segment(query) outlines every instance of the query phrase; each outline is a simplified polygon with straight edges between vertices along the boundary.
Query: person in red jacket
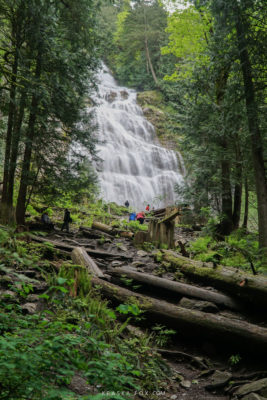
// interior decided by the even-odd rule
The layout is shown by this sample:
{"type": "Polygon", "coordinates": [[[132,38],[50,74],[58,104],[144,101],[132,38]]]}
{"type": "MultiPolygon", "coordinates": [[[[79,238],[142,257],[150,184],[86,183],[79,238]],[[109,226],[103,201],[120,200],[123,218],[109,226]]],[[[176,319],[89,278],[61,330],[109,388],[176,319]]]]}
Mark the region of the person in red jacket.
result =
{"type": "Polygon", "coordinates": [[[143,224],[145,219],[145,213],[143,212],[139,212],[136,217],[136,220],[139,221],[140,224],[143,224]]]}
{"type": "Polygon", "coordinates": [[[149,203],[146,207],[146,211],[149,212],[150,208],[150,207],[149,203]]]}

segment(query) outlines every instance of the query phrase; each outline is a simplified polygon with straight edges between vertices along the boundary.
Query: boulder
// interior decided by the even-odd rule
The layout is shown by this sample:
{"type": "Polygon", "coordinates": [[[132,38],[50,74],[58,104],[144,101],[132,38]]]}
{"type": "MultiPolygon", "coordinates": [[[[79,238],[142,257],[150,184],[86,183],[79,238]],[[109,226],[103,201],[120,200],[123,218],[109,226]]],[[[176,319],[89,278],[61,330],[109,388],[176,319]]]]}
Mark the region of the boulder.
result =
{"type": "Polygon", "coordinates": [[[38,308],[38,304],[36,303],[25,303],[25,304],[21,306],[22,311],[24,314],[28,314],[32,315],[36,313],[38,308]]]}
{"type": "Polygon", "coordinates": [[[242,397],[253,392],[254,392],[264,397],[267,397],[267,378],[265,378],[249,383],[245,384],[238,388],[238,389],[234,394],[239,397],[242,397]]]}
{"type": "Polygon", "coordinates": [[[256,393],[250,393],[244,397],[242,397],[242,400],[266,400],[266,397],[263,397],[259,395],[256,393]]]}
{"type": "Polygon", "coordinates": [[[205,386],[205,388],[209,390],[213,390],[219,388],[224,387],[232,377],[232,374],[227,371],[222,371],[216,370],[213,374],[211,378],[211,383],[205,386]]]}

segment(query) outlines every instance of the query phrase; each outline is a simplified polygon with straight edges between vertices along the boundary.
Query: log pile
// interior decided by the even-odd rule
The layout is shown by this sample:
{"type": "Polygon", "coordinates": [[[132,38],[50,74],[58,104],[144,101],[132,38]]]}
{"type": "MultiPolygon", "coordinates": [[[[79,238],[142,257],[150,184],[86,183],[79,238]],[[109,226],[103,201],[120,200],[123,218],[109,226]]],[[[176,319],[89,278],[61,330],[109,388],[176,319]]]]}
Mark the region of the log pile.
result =
{"type": "Polygon", "coordinates": [[[225,268],[219,265],[214,267],[211,263],[205,263],[189,259],[171,251],[161,250],[163,260],[170,263],[192,281],[205,283],[235,296],[235,298],[245,301],[247,303],[251,303],[260,308],[267,309],[267,278],[254,276],[246,273],[239,269],[229,267],[225,268]]]}
{"type": "MultiPolygon", "coordinates": [[[[94,269],[90,265],[91,283],[99,287],[103,296],[115,304],[126,303],[136,303],[145,312],[146,322],[150,324],[161,323],[176,330],[181,337],[193,337],[197,336],[199,340],[210,340],[221,345],[226,344],[230,350],[234,345],[235,351],[242,350],[263,356],[267,354],[267,329],[266,327],[245,321],[244,318],[230,317],[217,313],[216,315],[209,312],[205,312],[194,309],[189,309],[176,304],[171,303],[161,299],[141,294],[106,281],[98,277],[94,269]]],[[[153,290],[157,297],[161,297],[166,290],[178,296],[178,300],[185,295],[194,299],[204,299],[212,302],[222,309],[227,308],[235,311],[242,309],[242,303],[243,297],[238,295],[238,302],[236,294],[231,296],[221,293],[208,291],[185,283],[169,281],[165,279],[141,273],[136,270],[124,267],[115,268],[108,270],[112,277],[123,277],[148,286],[153,290]]],[[[266,279],[261,282],[256,277],[251,277],[248,286],[254,289],[260,299],[259,293],[266,294],[266,279]],[[255,288],[261,286],[261,290],[255,288]]],[[[230,275],[233,282],[236,278],[235,284],[237,288],[240,283],[240,278],[249,279],[244,274],[240,275],[235,272],[235,278],[231,273],[224,275],[230,280],[230,275]]],[[[74,259],[76,263],[84,263],[83,254],[86,258],[86,252],[79,251],[79,257],[74,259]]],[[[164,251],[163,257],[175,257],[172,252],[164,251]]],[[[190,259],[187,265],[190,265],[190,259]]]]}

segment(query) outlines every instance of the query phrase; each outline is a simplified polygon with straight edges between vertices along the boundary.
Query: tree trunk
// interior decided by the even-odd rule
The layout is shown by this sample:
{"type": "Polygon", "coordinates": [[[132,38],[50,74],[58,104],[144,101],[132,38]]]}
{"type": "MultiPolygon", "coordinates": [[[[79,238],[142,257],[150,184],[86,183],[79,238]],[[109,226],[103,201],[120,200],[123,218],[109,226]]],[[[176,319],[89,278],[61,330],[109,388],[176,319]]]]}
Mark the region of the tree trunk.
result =
{"type": "Polygon", "coordinates": [[[224,268],[218,265],[215,269],[210,263],[205,263],[192,260],[170,251],[162,250],[163,254],[163,260],[169,262],[191,280],[198,282],[204,282],[224,291],[232,294],[237,299],[244,301],[248,304],[254,304],[258,309],[267,307],[267,278],[263,277],[255,277],[244,272],[230,267],[224,268]]]}
{"type": "MultiPolygon", "coordinates": [[[[19,192],[17,202],[16,213],[16,217],[17,223],[23,225],[25,222],[25,205],[26,201],[27,189],[29,184],[30,166],[32,153],[33,143],[35,135],[35,126],[37,115],[37,110],[39,101],[39,97],[35,92],[32,97],[31,108],[26,139],[25,149],[20,182],[19,192]]],[[[41,51],[39,48],[36,62],[35,77],[36,82],[38,82],[41,74],[41,51]]],[[[37,90],[36,86],[34,89],[37,90]]]]}
{"type": "Polygon", "coordinates": [[[234,229],[238,229],[239,225],[241,212],[242,194],[242,183],[237,183],[235,184],[234,195],[234,204],[233,217],[233,221],[234,229]]]}
{"type": "Polygon", "coordinates": [[[145,44],[146,56],[151,73],[154,81],[157,86],[158,84],[158,80],[156,75],[154,69],[151,59],[148,45],[147,37],[145,37],[145,44]]]}
{"type": "Polygon", "coordinates": [[[236,134],[236,138],[235,142],[236,152],[235,174],[235,179],[234,198],[233,219],[233,221],[234,229],[238,229],[240,221],[241,210],[242,198],[242,172],[241,153],[238,134],[236,134]]]}
{"type": "Polygon", "coordinates": [[[245,201],[244,214],[243,223],[242,227],[247,230],[248,220],[249,201],[249,196],[248,183],[247,176],[245,179],[245,201]]]}
{"type": "Polygon", "coordinates": [[[25,103],[26,99],[26,95],[25,91],[24,91],[21,96],[20,104],[19,108],[14,125],[14,129],[13,133],[11,153],[10,161],[10,165],[8,181],[7,203],[13,207],[13,203],[14,181],[17,162],[19,144],[21,131],[21,127],[24,115],[25,103]]]}
{"type": "Polygon", "coordinates": [[[147,32],[147,21],[145,12],[145,8],[143,9],[144,13],[144,20],[145,38],[144,37],[145,45],[145,51],[147,63],[151,72],[153,79],[156,85],[158,85],[158,80],[155,73],[153,65],[151,60],[148,43],[147,32]]]}
{"type": "Polygon", "coordinates": [[[101,278],[105,277],[104,276],[103,272],[102,272],[93,260],[87,253],[85,249],[82,247],[78,247],[74,248],[71,254],[71,257],[74,264],[81,265],[87,268],[88,272],[94,276],[101,278]]]}
{"type": "MultiPolygon", "coordinates": [[[[1,204],[1,212],[0,214],[2,223],[6,223],[13,222],[13,217],[12,204],[8,204],[7,200],[8,196],[8,187],[10,164],[11,146],[14,121],[15,112],[16,108],[15,102],[16,92],[16,86],[18,66],[18,49],[16,46],[14,60],[12,68],[12,72],[10,94],[8,120],[7,130],[5,144],[5,152],[4,167],[3,184],[1,204]]],[[[15,29],[13,26],[13,34],[12,32],[13,39],[16,43],[16,39],[14,29],[15,29]]]]}
{"type": "Polygon", "coordinates": [[[123,267],[118,267],[116,268],[109,268],[108,271],[112,276],[125,276],[139,283],[149,286],[149,289],[154,288],[156,296],[160,294],[165,296],[165,293],[174,294],[177,301],[183,296],[199,299],[212,302],[221,306],[224,308],[227,308],[235,310],[240,310],[241,306],[237,301],[226,295],[201,288],[187,284],[169,280],[144,273],[141,273],[136,270],[123,267]]]}
{"type": "MultiPolygon", "coordinates": [[[[221,164],[222,184],[222,217],[220,225],[220,233],[223,235],[228,235],[232,232],[233,228],[232,211],[232,195],[231,191],[230,172],[230,163],[226,160],[222,160],[221,164]]],[[[225,151],[227,151],[227,147],[225,143],[225,151]]]]}
{"type": "Polygon", "coordinates": [[[266,356],[267,350],[267,329],[250,323],[235,319],[229,319],[225,317],[195,310],[187,309],[173,305],[164,301],[141,295],[102,280],[98,278],[92,278],[91,283],[99,287],[104,297],[111,300],[116,303],[137,303],[142,310],[145,310],[148,323],[162,323],[176,330],[180,336],[191,337],[203,338],[211,340],[220,344],[225,343],[229,346],[234,346],[235,350],[245,349],[246,353],[250,352],[255,355],[255,351],[260,356],[266,356]]]}
{"type": "Polygon", "coordinates": [[[239,51],[239,55],[243,77],[247,116],[248,120],[248,124],[251,140],[251,148],[253,160],[256,189],[258,205],[259,244],[260,248],[265,250],[264,254],[267,259],[267,186],[264,163],[262,137],[261,135],[258,118],[258,106],[255,99],[255,90],[252,73],[252,69],[248,51],[245,33],[240,9],[237,4],[236,9],[236,31],[239,51]]]}

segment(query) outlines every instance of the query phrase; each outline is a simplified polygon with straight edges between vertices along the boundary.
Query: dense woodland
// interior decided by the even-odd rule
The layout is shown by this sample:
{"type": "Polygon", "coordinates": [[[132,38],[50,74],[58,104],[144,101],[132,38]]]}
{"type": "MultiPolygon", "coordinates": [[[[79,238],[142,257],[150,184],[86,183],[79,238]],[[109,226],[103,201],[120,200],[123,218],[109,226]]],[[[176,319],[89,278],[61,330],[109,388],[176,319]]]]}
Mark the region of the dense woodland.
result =
{"type": "MultiPolygon", "coordinates": [[[[199,238],[191,243],[178,241],[177,249],[182,255],[203,263],[211,262],[215,270],[219,263],[241,270],[240,283],[228,281],[231,296],[248,282],[252,275],[266,275],[267,255],[267,143],[266,128],[267,5],[265,0],[176,0],[164,2],[153,0],[117,0],[113,2],[90,0],[0,0],[0,245],[0,399],[86,400],[159,398],[155,392],[166,389],[170,368],[155,350],[163,346],[176,331],[157,324],[153,331],[142,336],[132,334],[128,323],[138,323],[142,319],[146,301],[138,294],[133,305],[123,293],[115,312],[101,297],[97,277],[94,282],[76,259],[70,259],[71,246],[83,246],[76,237],[68,237],[59,245],[57,236],[46,240],[37,231],[35,239],[26,231],[45,209],[59,228],[65,206],[71,210],[75,229],[85,225],[82,235],[98,241],[96,245],[105,245],[113,240],[118,251],[125,246],[122,232],[130,230],[129,239],[141,231],[140,238],[147,230],[147,224],[127,223],[127,209],[114,204],[108,205],[98,197],[98,183],[94,165],[96,159],[97,129],[93,115],[91,95],[97,88],[97,71],[104,60],[119,83],[144,94],[145,105],[164,114],[164,122],[160,127],[160,137],[171,139],[184,158],[186,168],[185,185],[175,188],[187,210],[178,229],[187,229],[196,223],[202,231],[199,238]],[[37,294],[43,303],[39,313],[29,311],[25,303],[28,298],[37,294]],[[73,378],[78,377],[86,388],[84,393],[70,386],[73,378]],[[93,227],[94,221],[109,223],[113,228],[93,227]],[[134,397],[133,393],[147,390],[151,394],[134,397]]],[[[191,271],[196,266],[165,252],[163,247],[162,254],[152,255],[161,266],[155,267],[155,275],[173,274],[173,280],[185,279],[201,281],[207,271],[205,264],[201,275],[191,271]],[[187,278],[186,266],[191,272],[187,278]]],[[[260,286],[246,295],[254,305],[264,304],[265,289],[260,286]]],[[[255,340],[255,347],[267,348],[264,325],[255,340]]],[[[154,252],[153,243],[142,242],[141,251],[154,252]]],[[[238,364],[241,357],[231,351],[230,365],[238,364]]],[[[220,333],[220,316],[209,322],[220,333]]],[[[115,292],[103,283],[103,290],[114,300],[115,292]]],[[[122,280],[130,285],[134,278],[125,276],[122,269],[122,280]]],[[[221,281],[213,272],[209,282],[221,281]]],[[[110,257],[102,252],[101,258],[110,257]]]]}

